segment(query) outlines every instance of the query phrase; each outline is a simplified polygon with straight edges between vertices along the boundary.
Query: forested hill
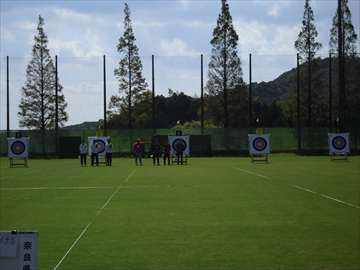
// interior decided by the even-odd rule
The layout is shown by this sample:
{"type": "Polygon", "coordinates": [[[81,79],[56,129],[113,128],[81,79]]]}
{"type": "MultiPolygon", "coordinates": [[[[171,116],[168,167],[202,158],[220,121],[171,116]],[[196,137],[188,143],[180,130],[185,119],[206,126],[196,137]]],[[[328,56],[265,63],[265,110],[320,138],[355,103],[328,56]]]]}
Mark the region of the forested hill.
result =
{"type": "MultiPolygon", "coordinates": [[[[259,82],[261,83],[253,82],[252,85],[252,98],[259,96],[262,103],[270,104],[274,100],[286,101],[286,96],[288,92],[292,87],[296,86],[296,76],[297,70],[295,66],[294,68],[280,75],[279,77],[272,81],[266,82],[259,82]]],[[[323,72],[326,85],[323,87],[327,87],[328,74],[329,64],[329,58],[322,59],[320,64],[320,68],[323,72]]]]}
{"type": "Polygon", "coordinates": [[[82,129],[86,130],[91,129],[98,129],[100,124],[100,120],[98,121],[84,122],[80,124],[70,125],[71,126],[66,126],[65,129],[82,129]]]}

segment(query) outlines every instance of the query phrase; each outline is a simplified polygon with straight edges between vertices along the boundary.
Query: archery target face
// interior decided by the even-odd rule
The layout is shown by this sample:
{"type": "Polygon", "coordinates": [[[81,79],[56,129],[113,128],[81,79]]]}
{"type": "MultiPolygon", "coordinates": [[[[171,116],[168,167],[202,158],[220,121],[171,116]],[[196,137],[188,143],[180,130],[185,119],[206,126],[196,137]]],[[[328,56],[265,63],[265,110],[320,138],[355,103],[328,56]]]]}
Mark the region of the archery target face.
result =
{"type": "Polygon", "coordinates": [[[95,140],[98,145],[98,152],[99,154],[105,152],[105,147],[106,143],[102,140],[101,139],[97,139],[95,140]]]}
{"type": "Polygon", "coordinates": [[[169,136],[169,142],[171,146],[171,153],[169,154],[175,155],[177,151],[177,145],[180,141],[183,146],[183,154],[186,155],[190,155],[190,151],[189,138],[191,136],[169,136]]]}
{"type": "Polygon", "coordinates": [[[254,139],[252,144],[254,149],[257,151],[264,151],[266,149],[267,145],[267,143],[265,139],[260,137],[254,139]]]}
{"type": "Polygon", "coordinates": [[[250,154],[269,154],[270,152],[270,135],[268,134],[261,135],[249,134],[249,138],[250,154]]]}
{"type": "Polygon", "coordinates": [[[330,133],[329,136],[329,143],[330,153],[348,153],[349,151],[349,142],[348,144],[349,134],[347,133],[338,133],[340,134],[334,133],[330,133]]]}
{"type": "Polygon", "coordinates": [[[340,136],[336,136],[332,141],[332,143],[333,147],[337,150],[342,150],[346,147],[346,143],[347,144],[345,139],[344,138],[340,136]]]}
{"type": "Polygon", "coordinates": [[[89,143],[88,147],[89,151],[89,156],[91,156],[91,144],[92,146],[94,139],[98,145],[98,155],[100,156],[104,156],[106,155],[105,148],[107,141],[110,137],[89,137],[89,143]]]}
{"type": "Polygon", "coordinates": [[[183,146],[183,148],[184,152],[187,147],[187,143],[181,138],[177,138],[179,139],[175,139],[172,143],[172,150],[173,148],[176,152],[177,150],[177,146],[180,141],[181,143],[183,146]]]}
{"type": "Polygon", "coordinates": [[[11,158],[27,158],[28,156],[28,138],[15,138],[17,139],[12,138],[8,138],[8,157],[11,158]]]}

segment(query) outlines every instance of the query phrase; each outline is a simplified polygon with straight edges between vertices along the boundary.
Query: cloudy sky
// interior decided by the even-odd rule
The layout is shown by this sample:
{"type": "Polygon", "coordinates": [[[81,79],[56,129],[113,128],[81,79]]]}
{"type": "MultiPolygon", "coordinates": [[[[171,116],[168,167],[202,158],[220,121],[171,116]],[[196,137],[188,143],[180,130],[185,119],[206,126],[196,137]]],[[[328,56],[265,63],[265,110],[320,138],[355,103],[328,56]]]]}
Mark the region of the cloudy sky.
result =
{"type": "MultiPolygon", "coordinates": [[[[117,51],[118,40],[124,33],[123,21],[125,2],[129,5],[134,34],[144,68],[143,75],[147,80],[150,90],[152,86],[152,55],[154,55],[155,94],[168,96],[168,88],[193,96],[200,96],[201,76],[201,55],[203,55],[204,71],[204,85],[206,81],[206,74],[211,52],[210,42],[221,8],[221,0],[173,0],[83,1],[33,1],[1,0],[1,107],[0,130],[6,129],[7,93],[7,56],[9,56],[10,112],[10,129],[19,129],[17,114],[21,96],[21,88],[25,82],[26,67],[31,59],[31,51],[37,31],[39,14],[45,19],[44,29],[49,39],[48,47],[54,60],[58,56],[59,81],[68,104],[69,121],[66,125],[78,124],[87,121],[96,121],[103,118],[103,90],[104,64],[103,57],[105,54],[106,93],[108,103],[110,96],[117,94],[117,80],[113,72],[122,56],[117,51]]],[[[274,1],[268,0],[228,0],[234,26],[239,36],[238,53],[242,63],[244,81],[249,82],[249,54],[252,54],[252,81],[257,82],[273,80],[283,73],[296,66],[296,52],[294,44],[301,29],[305,0],[274,1]]],[[[332,20],[336,12],[337,0],[311,0],[310,4],[314,13],[314,23],[318,32],[317,41],[322,43],[323,48],[318,55],[322,57],[328,57],[328,45],[332,20]]],[[[356,33],[360,35],[360,5],[358,0],[349,0],[348,5],[352,14],[352,20],[356,33]]],[[[358,39],[358,52],[360,52],[360,44],[358,39]]]]}

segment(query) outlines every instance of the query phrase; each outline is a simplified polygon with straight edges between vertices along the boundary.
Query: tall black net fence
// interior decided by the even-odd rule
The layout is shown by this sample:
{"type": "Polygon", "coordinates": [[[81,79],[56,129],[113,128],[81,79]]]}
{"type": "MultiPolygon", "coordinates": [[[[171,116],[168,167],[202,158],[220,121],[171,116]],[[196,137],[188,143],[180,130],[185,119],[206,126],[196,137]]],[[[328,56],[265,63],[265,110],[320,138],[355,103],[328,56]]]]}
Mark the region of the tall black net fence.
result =
{"type": "MultiPolygon", "coordinates": [[[[125,95],[119,90],[119,82],[113,71],[119,67],[120,56],[78,57],[66,57],[60,56],[53,59],[54,63],[57,58],[58,82],[63,87],[62,92],[68,105],[66,110],[69,115],[69,121],[57,131],[48,131],[28,130],[24,127],[19,127],[18,111],[21,98],[21,89],[26,83],[26,69],[31,59],[30,57],[1,57],[1,118],[0,122],[1,138],[0,152],[3,156],[7,152],[6,145],[6,138],[15,136],[15,131],[21,131],[23,136],[31,137],[30,153],[57,153],[58,137],[75,136],[82,137],[95,136],[100,126],[100,120],[105,118],[112,95],[125,95]],[[87,127],[85,122],[95,122],[99,123],[95,130],[87,127]],[[75,129],[70,128],[77,124],[75,129]]],[[[327,150],[327,133],[336,132],[339,127],[342,132],[350,132],[350,146],[357,151],[359,147],[359,127],[356,113],[348,113],[346,121],[339,122],[338,67],[336,55],[320,55],[318,69],[322,74],[318,84],[309,88],[299,85],[305,89],[304,99],[300,101],[301,110],[297,111],[296,99],[292,105],[294,122],[277,128],[266,126],[260,119],[257,123],[254,110],[248,112],[250,117],[240,115],[236,117],[252,119],[247,128],[205,128],[184,129],[183,134],[206,135],[211,136],[211,148],[216,155],[235,153],[248,151],[247,134],[255,132],[255,128],[262,128],[263,132],[271,134],[271,146],[274,151],[327,150]],[[321,100],[312,95],[314,105],[308,106],[306,91],[313,91],[322,90],[321,100]],[[300,115],[300,125],[297,120],[298,111],[300,115]],[[315,106],[320,101],[323,106],[315,106]]],[[[193,97],[200,97],[202,93],[206,94],[207,74],[211,55],[179,56],[158,56],[140,56],[142,63],[142,74],[147,84],[147,90],[154,91],[154,95],[168,96],[171,91],[184,93],[193,97]]],[[[247,86],[252,101],[257,97],[264,103],[268,104],[275,100],[286,103],[297,90],[297,55],[250,55],[239,55],[242,62],[243,79],[247,86]]],[[[174,129],[161,129],[155,125],[159,119],[155,119],[153,129],[115,130],[101,130],[102,134],[112,137],[116,153],[121,154],[130,153],[134,140],[139,137],[144,140],[150,140],[154,134],[163,135],[174,134],[174,129]]],[[[348,110],[357,102],[356,93],[360,93],[360,85],[358,80],[350,80],[355,77],[359,58],[353,62],[355,69],[347,68],[345,73],[346,89],[346,104],[350,104],[348,110]]],[[[302,73],[308,76],[305,62],[302,73]]],[[[202,117],[199,112],[198,121],[202,117]]]]}

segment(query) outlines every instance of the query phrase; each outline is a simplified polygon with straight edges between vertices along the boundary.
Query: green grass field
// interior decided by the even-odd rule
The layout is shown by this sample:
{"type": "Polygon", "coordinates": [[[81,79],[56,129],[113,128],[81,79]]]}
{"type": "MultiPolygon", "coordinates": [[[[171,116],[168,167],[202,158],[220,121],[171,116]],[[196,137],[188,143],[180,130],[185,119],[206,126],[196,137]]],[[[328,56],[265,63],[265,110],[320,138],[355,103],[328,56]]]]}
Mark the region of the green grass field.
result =
{"type": "Polygon", "coordinates": [[[153,166],[151,159],[143,159],[144,166],[134,166],[134,159],[114,159],[112,167],[90,167],[81,167],[79,160],[29,160],[29,167],[9,168],[9,159],[0,158],[1,173],[0,178],[1,212],[0,230],[39,231],[39,244],[38,263],[39,269],[360,269],[360,209],[359,156],[350,156],[348,163],[342,161],[330,162],[330,157],[302,157],[294,155],[277,154],[269,156],[269,164],[251,163],[249,158],[191,158],[188,165],[153,166]]]}

